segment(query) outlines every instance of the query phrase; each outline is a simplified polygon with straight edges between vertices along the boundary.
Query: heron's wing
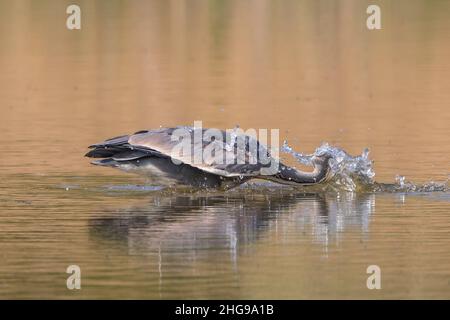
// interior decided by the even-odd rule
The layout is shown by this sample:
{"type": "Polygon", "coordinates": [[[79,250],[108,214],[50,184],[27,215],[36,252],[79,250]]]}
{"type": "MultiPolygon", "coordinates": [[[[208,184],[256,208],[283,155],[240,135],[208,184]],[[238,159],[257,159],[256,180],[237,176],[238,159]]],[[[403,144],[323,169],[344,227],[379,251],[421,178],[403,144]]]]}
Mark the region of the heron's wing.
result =
{"type": "MultiPolygon", "coordinates": [[[[89,146],[90,150],[86,155],[87,157],[96,158],[106,158],[110,157],[114,160],[120,161],[124,161],[137,159],[148,156],[152,156],[167,157],[159,152],[145,147],[133,146],[129,144],[130,135],[123,135],[100,142],[89,146]]],[[[140,132],[135,133],[139,134],[140,132]]]]}
{"type": "Polygon", "coordinates": [[[266,149],[254,138],[247,136],[239,144],[239,138],[235,139],[235,143],[226,143],[232,141],[229,137],[230,133],[221,130],[211,131],[207,129],[196,129],[189,127],[178,127],[174,128],[164,128],[157,130],[142,131],[128,137],[128,144],[135,148],[145,148],[157,151],[163,155],[170,157],[176,163],[184,163],[210,173],[228,177],[239,176],[252,176],[259,175],[262,168],[271,166],[269,164],[264,164],[260,160],[259,154],[265,152],[268,154],[266,149]],[[202,139],[202,137],[214,135],[215,139],[202,139]],[[257,148],[262,148],[258,154],[257,148]],[[256,148],[251,146],[256,144],[256,148]]]}

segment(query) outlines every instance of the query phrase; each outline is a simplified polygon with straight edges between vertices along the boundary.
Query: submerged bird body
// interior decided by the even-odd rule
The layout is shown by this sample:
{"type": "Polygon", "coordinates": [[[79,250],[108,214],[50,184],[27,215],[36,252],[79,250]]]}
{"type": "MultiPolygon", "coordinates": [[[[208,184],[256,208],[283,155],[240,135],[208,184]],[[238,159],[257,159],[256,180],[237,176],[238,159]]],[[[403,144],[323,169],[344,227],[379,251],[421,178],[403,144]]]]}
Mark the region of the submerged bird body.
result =
{"type": "Polygon", "coordinates": [[[102,159],[91,162],[96,165],[112,167],[146,176],[151,182],[159,185],[174,186],[182,185],[209,188],[232,188],[251,179],[264,179],[284,184],[303,185],[315,184],[325,181],[329,176],[328,155],[313,158],[314,170],[310,172],[303,172],[283,164],[276,159],[272,158],[266,147],[253,138],[247,135],[238,135],[234,136],[233,132],[216,130],[212,133],[206,129],[197,129],[189,127],[178,127],[139,131],[131,135],[127,135],[114,138],[90,146],[91,150],[85,156],[102,159]],[[186,139],[181,144],[182,138],[186,139]]]}

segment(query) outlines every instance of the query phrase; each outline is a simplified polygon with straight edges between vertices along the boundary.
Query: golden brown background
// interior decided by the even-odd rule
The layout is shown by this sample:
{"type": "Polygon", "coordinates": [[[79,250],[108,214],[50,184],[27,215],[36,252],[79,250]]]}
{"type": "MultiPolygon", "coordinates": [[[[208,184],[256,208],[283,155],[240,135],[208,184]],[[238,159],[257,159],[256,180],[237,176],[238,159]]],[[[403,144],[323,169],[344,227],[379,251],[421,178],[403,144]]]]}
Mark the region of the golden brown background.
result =
{"type": "Polygon", "coordinates": [[[340,0],[166,1],[10,1],[0,0],[0,173],[0,297],[89,298],[347,298],[450,298],[449,193],[425,195],[347,195],[341,199],[327,195],[287,199],[271,195],[243,198],[236,195],[220,195],[218,204],[209,197],[189,199],[123,191],[123,186],[141,184],[142,180],[111,170],[90,166],[84,156],[87,145],[110,137],[147,128],[188,124],[201,119],[206,127],[279,128],[281,139],[287,139],[296,151],[311,152],[323,141],[337,145],[356,155],[369,146],[378,181],[393,182],[396,173],[416,182],[447,179],[450,172],[450,1],[401,0],[383,1],[340,0]],[[72,263],[81,265],[84,279],[80,293],[65,289],[65,268],[72,263]],[[379,263],[383,271],[383,290],[370,292],[365,286],[366,266],[379,263]],[[82,30],[66,29],[66,6],[76,2],[82,9],[82,30]],[[382,14],[382,30],[369,31],[366,26],[368,4],[379,4],[382,14]],[[141,225],[136,215],[145,220],[169,214],[169,222],[141,225]]]}

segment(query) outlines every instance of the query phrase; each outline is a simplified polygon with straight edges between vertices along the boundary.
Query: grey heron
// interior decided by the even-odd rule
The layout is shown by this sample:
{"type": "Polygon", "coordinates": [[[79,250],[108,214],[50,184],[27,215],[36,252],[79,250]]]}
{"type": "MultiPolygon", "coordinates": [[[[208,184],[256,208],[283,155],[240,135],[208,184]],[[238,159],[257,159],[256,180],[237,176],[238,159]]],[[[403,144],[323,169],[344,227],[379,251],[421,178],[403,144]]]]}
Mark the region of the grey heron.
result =
{"type": "Polygon", "coordinates": [[[152,182],[162,185],[174,186],[181,185],[208,188],[219,188],[228,189],[239,185],[252,179],[263,179],[283,184],[296,185],[310,185],[325,182],[330,176],[330,170],[329,163],[330,155],[326,154],[312,157],[313,170],[309,172],[301,171],[277,161],[270,153],[263,144],[251,136],[243,134],[235,137],[230,137],[234,133],[227,131],[217,130],[222,137],[207,139],[195,140],[196,130],[202,136],[209,131],[205,128],[198,130],[192,127],[177,127],[138,131],[133,134],[112,138],[90,146],[91,150],[85,155],[90,158],[102,158],[91,163],[96,165],[116,168],[146,176],[152,182]],[[189,138],[187,143],[188,151],[174,153],[175,148],[180,145],[180,139],[174,135],[181,130],[188,132],[189,138]],[[204,153],[209,148],[210,153],[204,153]],[[275,162],[275,170],[268,170],[273,168],[275,162]]]}

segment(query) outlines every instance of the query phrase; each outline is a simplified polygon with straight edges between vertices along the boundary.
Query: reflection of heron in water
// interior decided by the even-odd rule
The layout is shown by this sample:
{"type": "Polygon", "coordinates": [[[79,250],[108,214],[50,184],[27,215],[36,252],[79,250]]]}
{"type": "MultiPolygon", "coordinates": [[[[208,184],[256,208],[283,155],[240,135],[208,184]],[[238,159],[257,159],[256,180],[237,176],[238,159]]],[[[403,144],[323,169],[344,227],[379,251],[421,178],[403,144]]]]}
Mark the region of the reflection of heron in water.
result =
{"type": "Polygon", "coordinates": [[[356,228],[363,233],[368,232],[369,219],[374,209],[374,194],[350,194],[339,197],[322,194],[283,194],[263,194],[241,195],[237,194],[210,196],[179,196],[156,199],[153,203],[138,207],[132,207],[113,212],[108,212],[106,217],[91,219],[90,224],[91,235],[97,240],[106,241],[118,241],[125,245],[129,254],[151,254],[161,250],[166,254],[181,250],[187,259],[198,254],[198,250],[208,249],[202,253],[211,253],[217,250],[229,250],[232,260],[236,260],[239,250],[245,249],[245,245],[257,241],[262,236],[273,231],[299,236],[305,233],[310,234],[314,242],[326,246],[348,228],[356,228]]]}
{"type": "MultiPolygon", "coordinates": [[[[96,209],[95,217],[89,220],[89,235],[92,241],[104,248],[106,252],[114,251],[119,256],[134,256],[145,265],[145,277],[153,291],[161,298],[166,296],[181,298],[188,296],[202,297],[211,295],[210,288],[231,288],[227,293],[233,292],[235,298],[240,297],[238,289],[241,285],[241,274],[255,254],[259,256],[260,249],[265,251],[269,241],[271,249],[267,251],[267,261],[280,258],[279,254],[289,254],[290,250],[277,250],[287,245],[296,248],[300,246],[311,246],[322,248],[320,255],[326,258],[329,247],[335,247],[334,242],[339,242],[339,233],[363,234],[367,232],[369,220],[374,208],[374,194],[349,195],[349,198],[317,193],[306,194],[279,192],[243,194],[231,192],[201,196],[196,195],[156,197],[142,205],[120,209],[100,212],[96,209]],[[178,279],[177,283],[185,284],[177,288],[174,294],[174,279],[178,279]],[[201,279],[201,285],[196,286],[197,279],[201,279]]],[[[296,261],[294,257],[284,257],[289,261],[296,261]]]]}
{"type": "Polygon", "coordinates": [[[200,187],[216,187],[231,188],[254,178],[269,180],[282,184],[307,185],[320,183],[327,180],[330,172],[328,163],[330,156],[326,154],[312,157],[313,172],[304,172],[280,163],[270,155],[266,148],[255,139],[247,135],[241,135],[231,138],[232,132],[216,130],[216,134],[220,134],[220,140],[216,137],[209,140],[201,138],[195,139],[197,130],[202,137],[209,132],[205,129],[199,129],[187,127],[178,127],[139,131],[134,134],[117,137],[90,146],[93,150],[89,151],[85,156],[102,159],[91,163],[96,165],[112,167],[145,175],[160,185],[188,185],[200,187]],[[177,130],[185,130],[190,139],[183,139],[187,143],[187,152],[174,153],[180,143],[177,130]]]}

